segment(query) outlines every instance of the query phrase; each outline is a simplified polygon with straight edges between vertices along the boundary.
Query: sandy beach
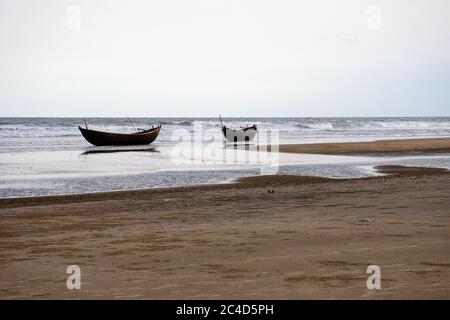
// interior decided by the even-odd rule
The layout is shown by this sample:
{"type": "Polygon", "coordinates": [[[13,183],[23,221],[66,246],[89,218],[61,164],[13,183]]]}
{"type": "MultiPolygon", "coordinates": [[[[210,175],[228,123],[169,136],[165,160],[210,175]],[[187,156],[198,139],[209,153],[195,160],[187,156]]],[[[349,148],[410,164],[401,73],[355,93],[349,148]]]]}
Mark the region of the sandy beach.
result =
{"type": "MultiPolygon", "coordinates": [[[[0,18],[4,26],[0,42],[0,300],[106,299],[127,300],[267,300],[351,300],[450,299],[450,18],[450,1],[246,1],[235,3],[228,1],[42,1],[1,1],[0,18]],[[81,285],[78,289],[78,269],[81,273],[81,285]]],[[[169,315],[194,316],[200,308],[180,311],[163,307],[169,315]]],[[[255,308],[243,308],[229,314],[256,315],[255,308]]],[[[273,311],[273,317],[282,317],[288,309],[273,311]]]]}
{"type": "Polygon", "coordinates": [[[353,155],[362,154],[366,155],[370,154],[374,155],[391,154],[409,154],[423,152],[450,152],[450,138],[423,138],[419,139],[382,140],[363,142],[337,143],[325,143],[280,145],[278,151],[288,153],[325,154],[330,154],[353,155]]]}
{"type": "Polygon", "coordinates": [[[0,200],[0,240],[2,251],[0,258],[0,299],[26,298],[163,299],[396,299],[450,298],[449,192],[450,176],[447,170],[393,167],[384,167],[378,169],[390,175],[372,178],[342,180],[308,177],[278,176],[245,178],[236,184],[67,196],[0,200]],[[66,285],[66,267],[74,263],[82,269],[82,290],[67,290],[66,285]],[[381,266],[382,290],[368,290],[366,286],[366,268],[373,264],[381,266]]]}

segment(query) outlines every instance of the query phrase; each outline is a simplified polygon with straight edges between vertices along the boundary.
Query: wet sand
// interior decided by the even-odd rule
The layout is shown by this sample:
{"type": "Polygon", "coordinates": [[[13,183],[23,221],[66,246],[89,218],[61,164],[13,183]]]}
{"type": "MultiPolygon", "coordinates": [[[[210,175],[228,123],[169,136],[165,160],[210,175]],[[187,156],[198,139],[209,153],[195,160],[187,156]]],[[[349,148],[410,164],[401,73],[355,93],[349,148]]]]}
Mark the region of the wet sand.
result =
{"type": "Polygon", "coordinates": [[[353,154],[362,154],[366,155],[371,154],[407,154],[423,152],[450,152],[450,138],[424,138],[422,139],[410,139],[388,140],[382,140],[366,142],[336,143],[302,144],[279,145],[279,152],[291,153],[334,154],[348,155],[353,154]]]}
{"type": "Polygon", "coordinates": [[[243,179],[237,184],[156,190],[118,192],[84,195],[0,200],[0,298],[129,299],[395,299],[450,298],[450,196],[449,192],[450,174],[445,170],[388,166],[379,169],[390,176],[343,180],[290,176],[251,177],[243,179]],[[82,290],[67,290],[65,269],[75,263],[82,271],[82,290]],[[368,290],[366,286],[366,268],[373,263],[381,268],[381,290],[368,290]]]}

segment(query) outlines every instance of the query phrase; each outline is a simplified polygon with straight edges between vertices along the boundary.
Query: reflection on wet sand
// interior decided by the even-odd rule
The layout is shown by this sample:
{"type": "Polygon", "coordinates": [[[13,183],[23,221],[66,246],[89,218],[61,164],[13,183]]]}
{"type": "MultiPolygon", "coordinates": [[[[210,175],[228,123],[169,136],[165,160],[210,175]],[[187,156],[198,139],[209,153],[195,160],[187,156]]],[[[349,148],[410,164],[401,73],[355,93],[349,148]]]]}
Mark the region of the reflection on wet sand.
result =
{"type": "Polygon", "coordinates": [[[269,145],[271,144],[265,145],[259,145],[251,143],[249,144],[232,144],[228,143],[223,147],[226,149],[244,150],[249,151],[250,151],[273,152],[271,151],[277,152],[280,146],[276,145],[269,145]]]}
{"type": "Polygon", "coordinates": [[[160,153],[160,151],[155,148],[113,148],[115,149],[107,148],[108,149],[103,148],[99,149],[100,148],[94,148],[85,151],[79,155],[99,154],[109,153],[113,153],[134,152],[145,152],[156,153],[160,153]]]}
{"type": "Polygon", "coordinates": [[[224,149],[228,149],[243,150],[249,151],[251,148],[256,150],[257,146],[255,144],[245,143],[224,143],[224,149]]]}

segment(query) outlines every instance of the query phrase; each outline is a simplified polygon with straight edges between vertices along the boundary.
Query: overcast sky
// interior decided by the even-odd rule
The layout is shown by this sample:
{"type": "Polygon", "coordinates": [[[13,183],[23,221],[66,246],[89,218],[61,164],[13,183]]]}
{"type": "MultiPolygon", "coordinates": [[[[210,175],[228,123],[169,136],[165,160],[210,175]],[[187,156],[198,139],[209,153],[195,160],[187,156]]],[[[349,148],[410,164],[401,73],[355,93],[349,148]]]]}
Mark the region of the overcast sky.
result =
{"type": "Polygon", "coordinates": [[[237,116],[450,116],[450,1],[446,0],[222,0],[85,0],[0,0],[0,116],[106,116],[191,117],[224,115],[230,117],[237,116]]]}

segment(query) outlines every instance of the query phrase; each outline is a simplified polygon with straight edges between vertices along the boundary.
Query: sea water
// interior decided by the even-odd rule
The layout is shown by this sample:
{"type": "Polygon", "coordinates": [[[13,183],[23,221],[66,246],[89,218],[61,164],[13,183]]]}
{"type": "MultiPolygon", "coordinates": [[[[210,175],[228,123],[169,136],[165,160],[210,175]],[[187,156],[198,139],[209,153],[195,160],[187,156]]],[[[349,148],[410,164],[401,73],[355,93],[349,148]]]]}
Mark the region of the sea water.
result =
{"type": "MultiPolygon", "coordinates": [[[[84,126],[84,120],[80,118],[0,118],[0,198],[14,197],[65,194],[178,186],[231,182],[240,177],[262,174],[294,174],[341,178],[362,177],[377,174],[373,166],[383,164],[398,164],[450,168],[450,154],[429,155],[368,157],[294,154],[264,155],[224,145],[219,120],[214,118],[138,118],[130,120],[126,118],[97,118],[85,119],[89,128],[114,132],[132,132],[137,128],[146,128],[159,124],[163,125],[160,135],[152,145],[143,147],[100,148],[89,145],[80,134],[77,125],[84,126]]],[[[257,123],[260,136],[256,142],[265,145],[267,136],[272,144],[370,141],[375,140],[450,136],[450,117],[421,118],[224,118],[226,126],[237,127],[257,123]]]]}

